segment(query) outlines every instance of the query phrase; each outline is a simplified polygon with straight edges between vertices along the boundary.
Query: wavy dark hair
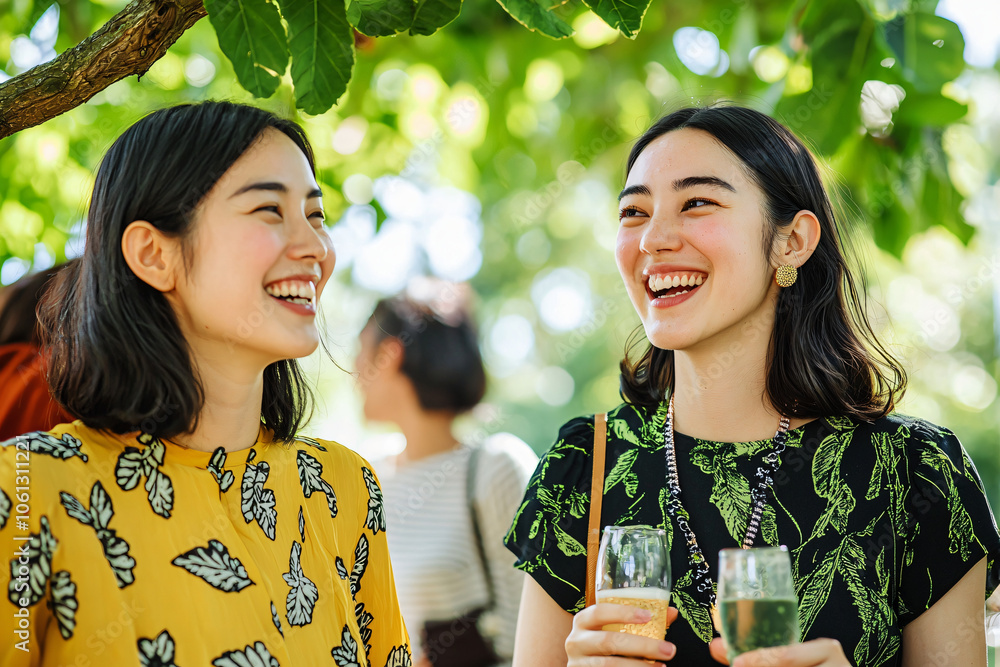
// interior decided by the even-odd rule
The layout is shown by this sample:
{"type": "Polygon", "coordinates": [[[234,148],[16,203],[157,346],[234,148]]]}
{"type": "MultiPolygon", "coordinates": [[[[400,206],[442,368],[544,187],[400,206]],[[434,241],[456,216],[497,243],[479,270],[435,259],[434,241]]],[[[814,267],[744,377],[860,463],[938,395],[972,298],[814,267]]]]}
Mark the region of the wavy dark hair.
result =
{"type": "MultiPolygon", "coordinates": [[[[769,262],[774,240],[802,209],[812,211],[820,221],[821,237],[815,252],[798,271],[798,280],[779,294],[767,358],[766,394],[773,407],[791,417],[847,416],[866,421],[877,419],[892,411],[905,390],[907,377],[901,365],[877,339],[865,313],[865,279],[851,276],[833,209],[812,154],[790,130],[765,114],[739,106],[717,105],[701,108],[682,108],[658,120],[634,143],[627,162],[626,177],[640,154],[652,141],[669,132],[685,128],[706,131],[738,158],[747,174],[762,191],[765,222],[762,249],[769,262]]],[[[673,390],[673,351],[649,346],[636,360],[629,355],[642,341],[633,336],[620,363],[621,395],[630,403],[656,406],[673,390]]]]}
{"type": "MultiPolygon", "coordinates": [[[[315,174],[314,154],[301,127],[262,109],[228,102],[212,101],[161,109],[136,122],[113,143],[99,166],[88,213],[85,251],[80,261],[58,274],[39,311],[43,342],[49,349],[48,381],[54,398],[70,413],[92,428],[120,433],[139,430],[162,439],[195,430],[205,397],[189,348],[173,310],[164,295],[135,276],[120,250],[124,230],[134,220],[146,220],[163,233],[181,240],[185,261],[189,261],[196,209],[218,180],[270,127],[283,133],[301,149],[315,174]]],[[[296,360],[282,360],[265,367],[260,421],[281,441],[291,441],[311,410],[311,393],[296,360]]]]}
{"type": "Polygon", "coordinates": [[[441,410],[460,413],[472,409],[482,400],[486,389],[486,374],[478,343],[476,330],[470,314],[464,305],[452,306],[446,314],[438,313],[430,304],[402,295],[379,301],[368,322],[374,328],[376,344],[390,337],[398,339],[404,350],[401,370],[413,384],[421,407],[426,410],[441,410]]]}

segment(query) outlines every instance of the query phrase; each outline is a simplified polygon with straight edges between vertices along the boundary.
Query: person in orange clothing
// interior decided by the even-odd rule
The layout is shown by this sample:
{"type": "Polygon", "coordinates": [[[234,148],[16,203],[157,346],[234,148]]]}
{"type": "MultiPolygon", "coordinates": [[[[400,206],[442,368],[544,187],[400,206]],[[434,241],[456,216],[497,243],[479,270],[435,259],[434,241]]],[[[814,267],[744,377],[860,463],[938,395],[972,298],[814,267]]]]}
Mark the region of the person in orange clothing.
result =
{"type": "Polygon", "coordinates": [[[52,398],[43,373],[43,358],[40,352],[37,326],[36,307],[51,279],[65,264],[24,277],[0,292],[0,442],[31,431],[47,430],[60,423],[73,420],[52,398]]]}

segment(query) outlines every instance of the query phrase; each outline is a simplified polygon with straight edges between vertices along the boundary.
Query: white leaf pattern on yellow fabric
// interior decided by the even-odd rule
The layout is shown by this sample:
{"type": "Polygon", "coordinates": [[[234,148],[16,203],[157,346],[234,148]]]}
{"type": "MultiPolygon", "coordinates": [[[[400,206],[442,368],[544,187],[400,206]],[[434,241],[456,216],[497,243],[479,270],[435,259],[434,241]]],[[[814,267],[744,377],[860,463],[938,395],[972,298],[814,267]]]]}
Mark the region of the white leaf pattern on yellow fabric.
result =
{"type": "Polygon", "coordinates": [[[233,472],[224,468],[227,456],[226,448],[219,446],[213,453],[208,465],[208,469],[218,483],[221,492],[226,492],[231,486],[235,479],[233,472]]]}
{"type": "Polygon", "coordinates": [[[356,641],[350,633],[348,626],[345,625],[342,632],[342,638],[341,645],[332,649],[331,653],[338,667],[360,667],[358,652],[358,645],[356,641]]]}
{"type": "Polygon", "coordinates": [[[12,504],[10,499],[4,491],[0,488],[0,531],[4,528],[11,514],[12,504]]]}
{"type": "Polygon", "coordinates": [[[273,624],[281,635],[284,636],[279,617],[276,607],[272,601],[270,604],[272,619],[273,624]]]}
{"type": "Polygon", "coordinates": [[[276,499],[274,490],[263,488],[270,471],[270,466],[265,460],[255,466],[252,462],[256,455],[256,450],[251,450],[247,458],[246,467],[241,484],[241,508],[246,524],[256,520],[266,536],[273,541],[275,537],[276,519],[276,499]]]}
{"type": "Polygon", "coordinates": [[[78,607],[78,602],[76,597],[77,587],[68,571],[62,570],[54,574],[50,583],[50,595],[47,605],[55,617],[60,634],[65,639],[72,638],[76,624],[75,618],[78,607]]]}
{"type": "Polygon", "coordinates": [[[31,453],[42,454],[65,460],[75,456],[86,462],[89,458],[81,451],[82,443],[78,439],[66,432],[59,439],[43,431],[39,431],[20,435],[1,443],[0,447],[16,446],[19,442],[26,442],[31,453]]]}
{"type": "Polygon", "coordinates": [[[384,509],[383,498],[381,490],[376,482],[374,474],[366,467],[362,467],[362,474],[369,494],[368,509],[366,520],[366,525],[376,536],[380,530],[385,532],[386,528],[386,517],[384,509]]]}
{"type": "Polygon", "coordinates": [[[293,542],[289,559],[289,572],[281,575],[290,588],[286,601],[286,617],[291,626],[303,626],[309,624],[312,620],[313,609],[319,596],[317,586],[304,574],[301,564],[301,545],[297,542],[293,542]]]}
{"type": "Polygon", "coordinates": [[[144,475],[147,479],[144,487],[153,512],[165,518],[169,518],[173,503],[173,488],[170,478],[158,468],[164,463],[166,447],[161,441],[146,434],[141,434],[136,440],[146,446],[142,450],[129,446],[119,455],[115,470],[116,480],[121,489],[128,491],[135,488],[144,475]]]}
{"type": "Polygon", "coordinates": [[[258,641],[253,646],[247,645],[244,650],[227,651],[210,663],[215,667],[280,667],[278,660],[272,656],[262,642],[258,641]]]}
{"type": "Polygon", "coordinates": [[[175,650],[175,644],[174,640],[167,630],[163,630],[155,639],[141,638],[138,641],[139,656],[142,667],[177,667],[174,662],[175,650]]]}
{"type": "Polygon", "coordinates": [[[119,588],[124,588],[134,582],[133,570],[136,563],[129,553],[129,543],[117,535],[115,530],[109,528],[109,524],[114,515],[112,501],[101,483],[98,481],[92,486],[89,509],[84,507],[80,501],[67,492],[60,492],[61,501],[69,516],[94,529],[105,556],[113,571],[119,588]]]}
{"type": "Polygon", "coordinates": [[[44,595],[51,575],[51,560],[58,541],[51,533],[48,518],[43,515],[40,519],[40,532],[29,534],[29,540],[20,546],[10,563],[10,581],[8,587],[8,598],[16,607],[21,607],[20,598],[28,598],[29,607],[38,603],[44,595]],[[28,568],[28,577],[18,579],[21,566],[28,568]],[[22,549],[27,552],[27,563],[20,561],[22,549]]]}
{"type": "Polygon", "coordinates": [[[325,494],[331,517],[337,517],[337,504],[336,495],[330,484],[320,476],[323,470],[321,462],[302,450],[298,450],[296,460],[301,485],[304,496],[308,499],[315,492],[321,492],[325,494]]]}
{"type": "Polygon", "coordinates": [[[355,559],[350,578],[350,586],[353,599],[360,590],[361,584],[361,579],[364,574],[368,563],[369,545],[367,538],[363,532],[359,538],[355,551],[355,559]]]}
{"type": "Polygon", "coordinates": [[[394,647],[390,652],[384,667],[412,667],[412,659],[410,650],[408,646],[402,645],[403,646],[394,647]]]}
{"type": "Polygon", "coordinates": [[[210,540],[207,547],[196,547],[176,557],[170,562],[174,565],[182,568],[204,580],[213,587],[224,592],[237,592],[254,583],[249,577],[243,564],[236,558],[230,555],[227,547],[216,540],[210,540]]]}

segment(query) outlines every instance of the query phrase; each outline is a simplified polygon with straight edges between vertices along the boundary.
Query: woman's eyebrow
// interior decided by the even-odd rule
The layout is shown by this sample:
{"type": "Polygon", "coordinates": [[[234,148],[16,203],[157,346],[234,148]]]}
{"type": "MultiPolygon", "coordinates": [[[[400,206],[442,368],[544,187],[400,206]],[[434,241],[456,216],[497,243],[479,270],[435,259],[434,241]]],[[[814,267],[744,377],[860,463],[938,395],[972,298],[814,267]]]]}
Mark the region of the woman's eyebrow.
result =
{"type": "Polygon", "coordinates": [[[618,196],[619,201],[626,196],[635,194],[647,196],[651,196],[651,192],[647,186],[642,184],[637,184],[635,185],[625,187],[618,196]]]}
{"type": "Polygon", "coordinates": [[[722,188],[735,193],[736,191],[732,185],[722,179],[712,176],[693,176],[673,181],[673,189],[676,191],[700,185],[703,185],[722,188]]]}
{"type": "MultiPolygon", "coordinates": [[[[278,182],[259,182],[246,185],[238,190],[229,197],[232,198],[251,191],[267,191],[278,192],[283,194],[287,194],[289,190],[285,184],[278,182]]],[[[306,199],[322,198],[322,191],[318,187],[308,192],[306,199]]]]}

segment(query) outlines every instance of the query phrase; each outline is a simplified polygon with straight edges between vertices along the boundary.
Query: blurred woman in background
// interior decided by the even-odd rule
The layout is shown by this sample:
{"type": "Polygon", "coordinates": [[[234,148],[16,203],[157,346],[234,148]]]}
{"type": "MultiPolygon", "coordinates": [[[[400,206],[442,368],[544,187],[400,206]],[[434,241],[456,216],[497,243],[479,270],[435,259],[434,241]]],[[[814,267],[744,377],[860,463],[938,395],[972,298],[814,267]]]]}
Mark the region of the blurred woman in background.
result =
{"type": "Polygon", "coordinates": [[[65,265],[60,265],[21,278],[0,292],[0,442],[22,433],[37,430],[47,430],[60,423],[71,421],[72,417],[59,407],[51,396],[43,375],[43,359],[40,353],[36,308],[50,281],[65,265]]]}
{"type": "Polygon", "coordinates": [[[510,662],[523,575],[512,568],[514,559],[501,543],[538,458],[531,449],[516,437],[501,433],[479,442],[460,442],[453,433],[455,418],[479,404],[485,392],[485,373],[473,324],[465,305],[464,289],[452,284],[424,284],[431,296],[425,299],[402,296],[379,302],[361,335],[361,350],[356,364],[367,419],[395,424],[406,438],[406,448],[397,456],[375,463],[382,482],[391,532],[388,537],[401,609],[411,635],[416,663],[441,667],[483,667],[510,662]]]}

